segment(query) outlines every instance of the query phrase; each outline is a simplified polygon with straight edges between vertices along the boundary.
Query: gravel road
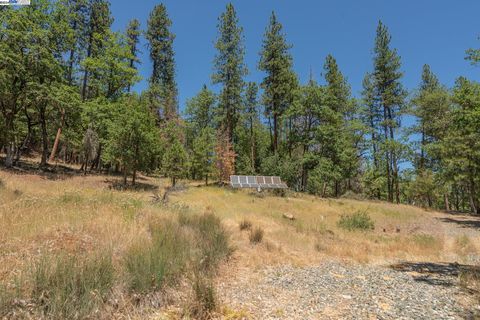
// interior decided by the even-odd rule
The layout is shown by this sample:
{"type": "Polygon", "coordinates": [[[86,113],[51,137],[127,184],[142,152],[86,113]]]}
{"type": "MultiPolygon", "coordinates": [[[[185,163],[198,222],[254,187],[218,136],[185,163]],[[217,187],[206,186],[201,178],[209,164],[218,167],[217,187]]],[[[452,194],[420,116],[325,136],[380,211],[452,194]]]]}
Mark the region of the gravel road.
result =
{"type": "Polygon", "coordinates": [[[392,266],[374,266],[351,264],[336,262],[326,262],[321,265],[311,267],[299,268],[290,266],[268,267],[249,277],[220,284],[218,290],[224,302],[238,309],[247,311],[253,318],[262,319],[469,319],[473,319],[473,313],[480,311],[480,306],[475,305],[458,287],[458,271],[461,266],[457,265],[427,264],[407,264],[392,266]]]}

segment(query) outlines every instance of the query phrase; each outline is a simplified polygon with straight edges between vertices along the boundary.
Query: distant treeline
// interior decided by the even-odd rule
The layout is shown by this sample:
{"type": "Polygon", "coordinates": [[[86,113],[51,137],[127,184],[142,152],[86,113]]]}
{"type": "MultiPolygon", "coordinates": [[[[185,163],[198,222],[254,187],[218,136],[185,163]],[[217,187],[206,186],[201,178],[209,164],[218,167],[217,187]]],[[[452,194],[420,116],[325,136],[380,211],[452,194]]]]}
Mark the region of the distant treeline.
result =
{"type": "MultiPolygon", "coordinates": [[[[480,204],[480,84],[460,77],[453,88],[445,88],[426,64],[417,90],[408,94],[402,84],[401,58],[393,47],[387,27],[379,21],[374,43],[371,72],[364,77],[362,99],[354,99],[350,87],[333,56],[327,56],[324,65],[324,85],[312,79],[301,85],[293,69],[293,60],[283,27],[273,12],[265,32],[257,68],[265,74],[262,83],[245,82],[248,70],[244,60],[245,50],[243,30],[234,7],[230,3],[218,20],[218,32],[211,84],[220,88],[217,95],[206,85],[199,84],[199,93],[188,101],[180,115],[173,45],[176,36],[170,31],[172,23],[163,4],[154,7],[143,31],[138,20],[132,20],[124,33],[113,32],[109,1],[103,0],[34,0],[31,5],[16,9],[0,7],[0,148],[5,154],[4,166],[12,167],[27,153],[37,150],[41,155],[40,168],[59,162],[82,164],[83,171],[123,172],[125,181],[131,174],[134,184],[137,171],[162,174],[172,179],[224,180],[231,174],[280,175],[293,189],[327,197],[339,197],[346,194],[444,209],[478,213],[480,204]],[[137,70],[140,37],[147,39],[152,69],[148,89],[140,93],[131,92],[132,86],[140,80],[137,70]],[[406,114],[416,118],[414,125],[408,128],[400,124],[406,114]],[[401,169],[406,162],[412,163],[411,169],[401,169]]],[[[480,63],[480,50],[469,49],[465,55],[472,64],[480,63]]]]}

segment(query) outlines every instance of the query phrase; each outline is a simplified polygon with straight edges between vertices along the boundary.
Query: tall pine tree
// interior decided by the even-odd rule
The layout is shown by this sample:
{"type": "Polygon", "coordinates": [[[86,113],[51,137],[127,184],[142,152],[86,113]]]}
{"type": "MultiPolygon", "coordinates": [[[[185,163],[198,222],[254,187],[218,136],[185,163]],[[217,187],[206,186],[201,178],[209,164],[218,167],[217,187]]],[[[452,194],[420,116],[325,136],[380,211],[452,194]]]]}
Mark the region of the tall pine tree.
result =
{"type": "Polygon", "coordinates": [[[261,84],[262,89],[264,90],[263,99],[263,103],[266,108],[266,114],[269,118],[271,123],[272,141],[272,151],[276,154],[279,147],[279,139],[281,132],[283,115],[292,103],[293,99],[293,95],[297,82],[296,77],[292,70],[292,58],[289,52],[291,46],[287,43],[282,30],[282,24],[278,21],[274,12],[272,13],[269,24],[265,32],[259,65],[259,69],[265,72],[266,76],[261,84]]]}
{"type": "Polygon", "coordinates": [[[226,8],[226,11],[219,17],[218,26],[218,37],[215,46],[217,53],[214,60],[214,73],[212,77],[213,84],[221,84],[222,88],[220,93],[217,114],[219,121],[219,126],[220,130],[224,131],[227,138],[232,144],[236,141],[235,133],[239,118],[242,105],[242,94],[244,87],[244,82],[243,78],[247,73],[247,69],[244,62],[245,49],[244,47],[243,30],[239,25],[239,20],[233,4],[229,3],[226,8]]]}
{"type": "Polygon", "coordinates": [[[150,57],[153,63],[152,74],[150,78],[150,88],[152,96],[151,101],[159,116],[168,120],[177,116],[178,108],[178,91],[175,76],[175,63],[173,45],[175,36],[170,30],[172,22],[169,18],[165,4],[160,4],[155,6],[149,17],[146,38],[148,40],[150,51],[150,57]]]}
{"type": "Polygon", "coordinates": [[[403,75],[400,70],[401,64],[400,57],[395,49],[390,49],[391,37],[386,26],[380,21],[377,28],[374,51],[374,61],[373,84],[375,92],[375,98],[383,115],[381,125],[383,132],[382,143],[380,147],[384,154],[385,170],[385,174],[387,182],[387,197],[388,201],[400,203],[399,173],[399,169],[398,165],[401,148],[400,142],[396,140],[396,134],[397,130],[400,125],[400,113],[404,107],[406,94],[400,81],[403,75]]]}

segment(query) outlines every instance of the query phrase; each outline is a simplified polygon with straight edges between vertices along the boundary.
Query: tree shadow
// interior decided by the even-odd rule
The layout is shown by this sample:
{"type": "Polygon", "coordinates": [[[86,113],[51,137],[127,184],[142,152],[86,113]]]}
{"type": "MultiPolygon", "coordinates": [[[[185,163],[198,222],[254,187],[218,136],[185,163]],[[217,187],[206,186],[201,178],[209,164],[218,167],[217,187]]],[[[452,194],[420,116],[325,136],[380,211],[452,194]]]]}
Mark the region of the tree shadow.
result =
{"type": "Polygon", "coordinates": [[[472,217],[465,217],[465,216],[461,218],[436,218],[436,219],[446,223],[451,223],[456,224],[463,228],[465,228],[480,229],[480,220],[475,219],[472,217]]]}
{"type": "Polygon", "coordinates": [[[39,164],[21,160],[17,162],[15,166],[8,168],[3,165],[3,161],[0,161],[0,170],[8,172],[15,175],[36,175],[49,180],[65,180],[71,178],[75,176],[82,175],[80,171],[70,167],[62,165],[48,165],[41,168],[39,164]]]}
{"type": "Polygon", "coordinates": [[[396,264],[390,265],[390,268],[399,272],[406,272],[411,274],[415,281],[427,283],[431,285],[449,287],[458,285],[458,276],[463,272],[480,271],[480,267],[469,265],[464,265],[456,263],[442,263],[420,262],[404,262],[396,264]]]}
{"type": "Polygon", "coordinates": [[[106,178],[105,183],[109,185],[108,187],[111,189],[119,191],[143,191],[156,192],[159,190],[159,186],[154,184],[149,183],[139,182],[137,181],[135,185],[131,185],[131,184],[124,185],[122,180],[116,180],[107,179],[106,178]]]}

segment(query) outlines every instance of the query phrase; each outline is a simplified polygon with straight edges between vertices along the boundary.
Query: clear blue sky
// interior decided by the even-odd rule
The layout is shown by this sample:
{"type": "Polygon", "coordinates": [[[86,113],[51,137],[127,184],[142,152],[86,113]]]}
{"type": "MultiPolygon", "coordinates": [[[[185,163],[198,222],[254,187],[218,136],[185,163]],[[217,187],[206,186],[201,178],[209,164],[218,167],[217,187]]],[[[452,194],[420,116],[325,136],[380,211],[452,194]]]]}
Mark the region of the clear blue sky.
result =
{"type": "MultiPolygon", "coordinates": [[[[376,26],[380,19],[388,26],[393,39],[392,43],[402,58],[404,77],[403,82],[408,89],[413,89],[418,85],[423,64],[428,63],[444,84],[452,86],[456,78],[461,75],[480,82],[480,67],[473,67],[464,58],[466,48],[480,47],[478,37],[480,33],[480,0],[401,0],[395,1],[387,0],[236,0],[232,2],[237,10],[241,25],[244,29],[246,49],[246,60],[250,73],[246,80],[261,81],[263,75],[256,69],[263,35],[273,9],[282,23],[288,40],[293,46],[294,67],[303,83],[307,80],[312,69],[316,79],[321,81],[322,68],[326,54],[332,53],[352,86],[354,95],[359,95],[364,74],[372,68],[372,50],[376,26]]],[[[218,16],[223,12],[228,1],[220,0],[165,0],[165,4],[173,24],[172,30],[176,35],[174,46],[176,54],[177,78],[182,110],[186,100],[196,94],[204,83],[211,85],[212,62],[215,54],[214,43],[217,33],[216,27],[218,16]]],[[[129,20],[135,18],[140,20],[144,29],[150,11],[160,1],[146,0],[141,1],[121,0],[112,0],[111,8],[115,19],[114,26],[115,31],[124,30],[129,20]]],[[[144,80],[136,86],[137,91],[144,89],[151,70],[148,51],[143,40],[140,72],[144,80]]]]}

